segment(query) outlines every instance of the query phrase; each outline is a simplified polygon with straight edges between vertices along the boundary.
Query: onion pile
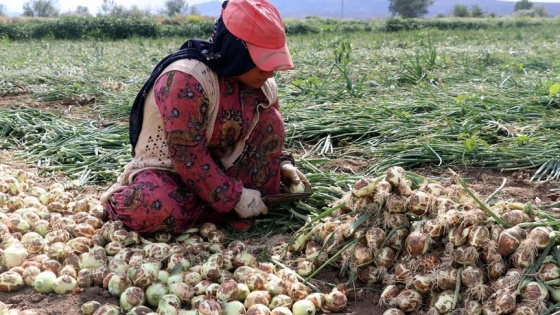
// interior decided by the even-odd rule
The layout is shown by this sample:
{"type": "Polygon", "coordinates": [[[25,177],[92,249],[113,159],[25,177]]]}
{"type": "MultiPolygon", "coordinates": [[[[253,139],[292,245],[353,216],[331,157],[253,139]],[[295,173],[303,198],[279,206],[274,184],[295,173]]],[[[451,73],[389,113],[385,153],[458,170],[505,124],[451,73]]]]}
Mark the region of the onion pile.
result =
{"type": "Polygon", "coordinates": [[[488,207],[455,175],[447,182],[432,181],[398,167],[391,167],[380,177],[359,179],[348,193],[333,204],[333,212],[302,227],[294,236],[288,249],[290,255],[300,255],[313,265],[314,270],[330,265],[340,268],[342,273],[350,279],[356,279],[368,287],[377,287],[381,292],[379,303],[389,308],[385,314],[423,313],[428,314],[544,314],[551,305],[560,302],[560,250],[557,244],[557,235],[550,226],[559,226],[560,220],[530,205],[500,201],[488,207]]]}
{"type": "MultiPolygon", "coordinates": [[[[346,296],[337,289],[327,292],[315,292],[301,281],[303,277],[293,270],[280,264],[260,262],[250,252],[246,244],[240,241],[233,241],[224,246],[225,234],[212,223],[205,223],[176,236],[161,232],[147,238],[125,229],[121,221],[107,221],[106,214],[97,197],[80,195],[58,183],[45,187],[40,186],[34,174],[0,164],[0,292],[15,292],[28,285],[40,293],[69,294],[79,292],[88,287],[99,286],[107,289],[110,294],[118,298],[119,305],[91,301],[82,305],[82,314],[146,314],[152,312],[159,314],[314,314],[320,310],[339,311],[346,306],[346,296]]],[[[5,306],[0,302],[0,314],[5,306]]]]}

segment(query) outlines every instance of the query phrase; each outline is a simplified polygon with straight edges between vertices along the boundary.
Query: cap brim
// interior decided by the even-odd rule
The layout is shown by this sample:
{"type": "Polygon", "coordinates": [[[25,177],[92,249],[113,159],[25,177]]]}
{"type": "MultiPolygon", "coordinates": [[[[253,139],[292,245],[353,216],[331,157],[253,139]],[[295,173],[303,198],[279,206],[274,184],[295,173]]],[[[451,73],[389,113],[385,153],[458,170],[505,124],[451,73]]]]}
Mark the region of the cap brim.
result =
{"type": "Polygon", "coordinates": [[[283,47],[277,48],[265,48],[256,46],[250,43],[246,42],[249,52],[253,61],[258,68],[265,71],[272,71],[285,70],[294,68],[293,62],[286,43],[283,47]]]}

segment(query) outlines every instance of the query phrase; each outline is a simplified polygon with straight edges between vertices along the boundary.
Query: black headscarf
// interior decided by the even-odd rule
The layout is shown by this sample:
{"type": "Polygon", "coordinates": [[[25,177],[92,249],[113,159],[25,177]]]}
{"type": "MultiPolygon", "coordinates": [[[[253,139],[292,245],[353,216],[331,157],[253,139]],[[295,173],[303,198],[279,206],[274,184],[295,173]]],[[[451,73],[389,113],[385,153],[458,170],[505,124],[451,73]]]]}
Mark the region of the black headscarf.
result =
{"type": "MultiPolygon", "coordinates": [[[[135,146],[142,128],[143,116],[143,106],[148,93],[155,83],[156,80],[166,67],[177,60],[186,59],[195,59],[201,61],[220,76],[238,76],[252,69],[255,65],[251,58],[245,43],[227,30],[221,16],[216,21],[210,40],[206,41],[197,39],[191,39],[187,41],[175,52],[165,57],[158,63],[145,83],[137,95],[132,106],[129,119],[129,137],[132,148],[132,156],[135,155],[135,146]]],[[[221,7],[225,8],[228,1],[225,1],[221,7]]]]}

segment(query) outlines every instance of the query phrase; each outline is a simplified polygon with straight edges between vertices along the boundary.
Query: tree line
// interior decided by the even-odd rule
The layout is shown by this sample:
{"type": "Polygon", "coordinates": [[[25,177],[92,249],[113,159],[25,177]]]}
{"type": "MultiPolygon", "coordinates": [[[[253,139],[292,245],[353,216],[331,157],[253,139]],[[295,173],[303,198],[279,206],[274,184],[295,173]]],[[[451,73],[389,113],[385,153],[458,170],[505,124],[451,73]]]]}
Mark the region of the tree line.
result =
{"type": "MultiPolygon", "coordinates": [[[[23,16],[36,17],[57,17],[61,15],[75,15],[92,16],[87,7],[78,5],[73,12],[61,13],[58,4],[58,0],[29,0],[23,4],[23,16]]],[[[390,0],[389,10],[393,17],[412,18],[424,17],[428,12],[428,8],[434,4],[434,0],[390,0]]],[[[116,4],[115,0],[103,0],[100,10],[99,15],[108,15],[116,17],[129,17],[138,18],[152,15],[150,11],[145,11],[134,5],[129,8],[116,4]]],[[[195,6],[190,7],[185,0],[168,0],[163,3],[163,8],[159,9],[158,14],[172,17],[178,15],[185,14],[198,15],[199,13],[195,6]]],[[[546,9],[541,6],[536,6],[529,0],[520,0],[516,2],[514,10],[516,15],[547,17],[546,9]]],[[[469,8],[465,5],[456,5],[453,9],[452,15],[456,17],[483,17],[485,14],[480,6],[474,5],[469,8]]],[[[0,3],[0,16],[5,15],[5,6],[0,3]]]]}

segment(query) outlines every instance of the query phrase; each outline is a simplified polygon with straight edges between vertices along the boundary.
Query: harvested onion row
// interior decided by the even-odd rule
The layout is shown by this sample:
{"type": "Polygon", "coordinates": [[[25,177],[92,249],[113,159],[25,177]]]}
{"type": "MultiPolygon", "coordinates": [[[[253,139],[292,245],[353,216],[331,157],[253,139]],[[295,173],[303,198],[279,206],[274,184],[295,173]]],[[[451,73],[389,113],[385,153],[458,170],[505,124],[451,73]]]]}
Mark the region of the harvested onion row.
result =
{"type": "MultiPolygon", "coordinates": [[[[60,183],[41,188],[33,174],[0,164],[0,292],[15,292],[26,286],[32,287],[39,293],[71,294],[92,286],[101,286],[118,299],[119,305],[89,302],[82,305],[82,314],[145,314],[152,311],[161,314],[314,314],[320,310],[338,312],[344,309],[347,303],[345,292],[336,288],[329,292],[315,292],[303,282],[295,270],[257,261],[243,241],[233,241],[224,247],[225,234],[212,223],[205,223],[176,236],[160,232],[147,239],[135,232],[126,230],[121,221],[107,221],[105,211],[95,196],[81,196],[67,189],[60,183]]],[[[4,311],[6,305],[0,304],[0,314],[4,311]]],[[[306,264],[301,268],[309,268],[313,265],[306,264]]]]}
{"type": "Polygon", "coordinates": [[[550,226],[560,225],[560,220],[548,214],[542,216],[532,207],[514,202],[499,202],[490,207],[483,205],[455,174],[449,182],[425,181],[419,184],[417,176],[399,167],[390,167],[382,177],[359,179],[350,191],[332,205],[338,210],[313,223],[313,228],[303,227],[294,237],[298,246],[289,246],[287,255],[299,255],[299,251],[310,257],[307,250],[313,247],[313,262],[318,270],[330,264],[342,269],[350,279],[358,279],[367,286],[381,288],[380,304],[391,307],[385,314],[401,314],[415,312],[430,314],[445,314],[456,312],[471,314],[542,314],[551,303],[560,303],[560,296],[557,292],[560,285],[560,258],[556,234],[550,226]],[[320,255],[327,255],[322,259],[314,259],[320,255]]]}

